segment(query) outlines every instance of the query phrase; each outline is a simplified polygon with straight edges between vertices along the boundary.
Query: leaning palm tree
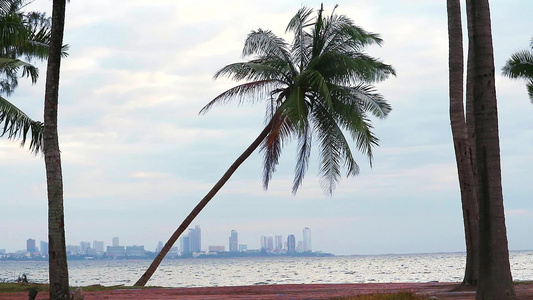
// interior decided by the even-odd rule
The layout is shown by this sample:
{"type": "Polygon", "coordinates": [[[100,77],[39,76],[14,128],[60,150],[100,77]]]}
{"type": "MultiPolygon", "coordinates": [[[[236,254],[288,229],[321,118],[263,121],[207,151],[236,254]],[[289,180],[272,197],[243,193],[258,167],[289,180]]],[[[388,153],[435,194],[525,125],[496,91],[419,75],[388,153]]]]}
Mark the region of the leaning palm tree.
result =
{"type": "MultiPolygon", "coordinates": [[[[0,94],[10,96],[18,85],[18,75],[31,78],[32,83],[36,83],[40,71],[32,64],[32,60],[43,60],[47,58],[48,52],[48,43],[50,36],[50,22],[44,13],[30,12],[20,12],[26,3],[22,0],[5,0],[0,2],[0,94]]],[[[6,135],[11,139],[21,139],[21,145],[24,145],[29,134],[30,138],[30,150],[37,154],[42,148],[42,136],[43,124],[39,121],[35,121],[30,118],[5,98],[0,95],[0,121],[3,125],[0,132],[0,136],[6,135]]]]}
{"type": "Polygon", "coordinates": [[[514,79],[519,78],[526,79],[527,83],[526,84],[527,89],[530,100],[533,104],[533,39],[532,37],[529,49],[524,49],[517,52],[513,54],[502,69],[502,73],[503,75],[514,79]]]}
{"type": "Polygon", "coordinates": [[[298,150],[292,192],[296,193],[302,182],[308,166],[313,137],[319,146],[321,185],[328,194],[332,193],[344,167],[347,176],[356,176],[360,170],[352,154],[350,138],[355,142],[355,147],[367,156],[372,164],[372,148],[378,144],[378,138],[373,134],[369,114],[384,119],[391,110],[390,106],[371,84],[385,79],[396,72],[392,67],[363,53],[365,46],[383,43],[378,35],[370,33],[357,26],[346,16],[333,14],[324,16],[322,7],[315,18],[311,9],[301,8],[289,23],[286,31],[295,34],[291,45],[269,31],[260,29],[249,33],[242,54],[250,60],[225,66],[215,74],[215,78],[226,76],[234,80],[247,82],[229,89],[216,97],[202,109],[200,113],[205,113],[217,104],[223,104],[232,100],[254,102],[265,101],[267,106],[267,125],[256,139],[234,163],[212,189],[193,210],[174,233],[147,270],[134,285],[144,286],[177,239],[244,160],[259,146],[264,156],[263,171],[263,186],[266,190],[278,163],[283,145],[291,140],[297,140],[298,150]]]}

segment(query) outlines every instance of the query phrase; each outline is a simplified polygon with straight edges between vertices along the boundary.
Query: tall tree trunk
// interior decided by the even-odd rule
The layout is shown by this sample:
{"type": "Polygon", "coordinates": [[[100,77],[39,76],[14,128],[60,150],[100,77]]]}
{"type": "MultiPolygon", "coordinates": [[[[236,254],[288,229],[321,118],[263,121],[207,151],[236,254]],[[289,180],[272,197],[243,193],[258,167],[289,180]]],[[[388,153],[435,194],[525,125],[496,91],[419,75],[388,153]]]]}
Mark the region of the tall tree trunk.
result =
{"type": "Polygon", "coordinates": [[[478,185],[477,190],[480,224],[480,248],[478,285],[476,299],[480,300],[493,299],[497,300],[514,299],[515,295],[510,268],[508,245],[506,233],[501,176],[498,124],[497,105],[495,86],[495,73],[491,29],[490,12],[488,0],[467,0],[467,10],[469,45],[469,51],[473,51],[473,55],[469,55],[468,71],[472,74],[471,80],[473,100],[474,136],[475,140],[476,174],[478,185]]]}
{"type": "Polygon", "coordinates": [[[56,300],[70,299],[69,292],[69,286],[68,269],[66,255],[64,221],[63,196],[63,189],[61,163],[58,138],[57,123],[58,100],[61,54],[63,39],[65,12],[65,0],[54,0],[53,5],[51,35],[47,70],[44,113],[44,143],[43,148],[47,176],[49,237],[49,264],[50,298],[56,300]]]}
{"type": "Polygon", "coordinates": [[[461,196],[466,246],[466,264],[463,285],[476,285],[478,276],[479,236],[479,220],[475,181],[473,170],[471,154],[471,140],[468,139],[466,120],[463,105],[463,83],[464,67],[460,2],[459,0],[447,0],[448,24],[449,50],[449,84],[450,106],[450,120],[456,159],[461,196]]]}
{"type": "Polygon", "coordinates": [[[257,148],[266,137],[272,128],[273,120],[279,116],[279,112],[278,112],[253,142],[237,159],[229,168],[215,185],[201,201],[194,208],[169,239],[146,271],[133,286],[145,286],[146,284],[158,267],[163,259],[180,236],[188,227],[196,217],[223,186],[229,179],[236,170],[257,148]]]}

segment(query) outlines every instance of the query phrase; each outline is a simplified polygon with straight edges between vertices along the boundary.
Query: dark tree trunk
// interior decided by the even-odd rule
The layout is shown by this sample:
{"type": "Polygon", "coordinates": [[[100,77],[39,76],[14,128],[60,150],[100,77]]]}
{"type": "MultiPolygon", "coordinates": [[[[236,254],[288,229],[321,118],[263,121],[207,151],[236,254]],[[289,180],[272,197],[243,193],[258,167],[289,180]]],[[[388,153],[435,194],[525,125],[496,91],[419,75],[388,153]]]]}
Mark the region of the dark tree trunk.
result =
{"type": "MultiPolygon", "coordinates": [[[[272,127],[273,122],[274,121],[270,121],[260,134],[254,141],[237,159],[229,168],[215,185],[201,201],[196,206],[171,236],[147,270],[133,286],[145,286],[164,258],[174,244],[180,236],[188,227],[196,217],[223,186],[229,179],[236,170],[257,148],[265,138],[266,138],[272,127]]],[[[280,114],[276,113],[272,119],[273,120],[280,114]]]]}
{"type": "Polygon", "coordinates": [[[477,189],[479,210],[480,242],[479,271],[478,285],[476,299],[480,300],[492,299],[496,300],[515,299],[515,295],[510,268],[508,245],[506,233],[501,176],[498,124],[497,105],[495,86],[495,73],[491,29],[490,12],[488,0],[467,0],[467,9],[469,49],[473,54],[469,55],[468,72],[471,73],[470,81],[473,104],[473,122],[474,128],[477,189]]]}
{"type": "Polygon", "coordinates": [[[58,300],[69,299],[69,283],[65,241],[63,198],[63,189],[61,163],[58,138],[57,123],[58,100],[61,54],[61,50],[63,42],[63,37],[65,13],[65,0],[53,0],[52,24],[46,82],[44,113],[44,142],[43,149],[45,160],[47,183],[48,198],[49,246],[49,269],[50,291],[50,299],[58,300]]]}
{"type": "Polygon", "coordinates": [[[461,17],[460,4],[460,0],[447,0],[448,24],[449,50],[449,84],[450,106],[450,118],[458,175],[460,187],[466,246],[466,264],[463,285],[476,285],[478,276],[479,236],[479,223],[478,210],[475,181],[473,170],[471,154],[471,140],[468,139],[466,120],[463,105],[463,82],[464,66],[461,17]]]}

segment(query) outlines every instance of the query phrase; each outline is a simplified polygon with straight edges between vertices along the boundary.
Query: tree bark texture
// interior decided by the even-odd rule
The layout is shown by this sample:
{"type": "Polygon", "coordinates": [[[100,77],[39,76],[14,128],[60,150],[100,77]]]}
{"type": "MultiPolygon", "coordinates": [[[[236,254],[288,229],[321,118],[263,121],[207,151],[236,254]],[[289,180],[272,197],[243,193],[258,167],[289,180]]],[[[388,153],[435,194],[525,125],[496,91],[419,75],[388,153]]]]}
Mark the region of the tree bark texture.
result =
{"type": "Polygon", "coordinates": [[[476,299],[491,300],[515,299],[515,295],[510,268],[508,245],[505,222],[501,176],[497,105],[495,86],[495,73],[491,29],[490,12],[488,0],[467,0],[467,10],[469,49],[473,54],[469,56],[468,70],[472,75],[470,81],[473,100],[473,108],[476,168],[476,174],[478,186],[477,191],[479,210],[480,241],[479,274],[476,299]]]}
{"type": "Polygon", "coordinates": [[[463,41],[460,4],[460,0],[447,0],[448,24],[449,52],[449,85],[450,107],[450,120],[460,187],[464,226],[466,247],[466,264],[463,285],[476,285],[478,276],[479,238],[479,226],[478,208],[476,194],[476,185],[473,170],[471,152],[471,141],[467,132],[467,127],[463,105],[464,104],[463,85],[464,66],[463,49],[463,41]]]}
{"type": "Polygon", "coordinates": [[[61,54],[63,38],[66,0],[54,0],[53,5],[51,34],[46,82],[44,113],[44,142],[43,149],[45,160],[47,183],[48,198],[49,264],[50,298],[56,300],[70,299],[68,271],[65,242],[62,171],[58,138],[57,123],[58,100],[61,54]]]}
{"type": "Polygon", "coordinates": [[[237,159],[229,168],[215,185],[190,213],[166,243],[147,270],[133,286],[145,286],[169,251],[180,236],[188,227],[196,217],[216,194],[230,178],[237,169],[257,148],[266,137],[272,128],[273,120],[279,116],[279,113],[276,113],[270,122],[253,142],[237,159]]]}

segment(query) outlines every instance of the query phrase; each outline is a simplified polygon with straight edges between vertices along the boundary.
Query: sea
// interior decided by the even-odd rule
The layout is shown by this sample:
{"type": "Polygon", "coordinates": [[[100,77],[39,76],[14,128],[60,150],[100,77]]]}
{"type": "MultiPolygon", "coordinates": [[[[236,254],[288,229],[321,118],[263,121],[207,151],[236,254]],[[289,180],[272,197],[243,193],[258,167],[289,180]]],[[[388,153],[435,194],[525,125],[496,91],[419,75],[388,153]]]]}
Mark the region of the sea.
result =
{"type": "MultiPolygon", "coordinates": [[[[147,285],[167,287],[203,287],[282,284],[313,284],[358,283],[421,282],[458,282],[462,281],[466,256],[462,253],[435,253],[423,254],[314,257],[256,257],[165,259],[161,264],[147,285]]],[[[97,284],[105,286],[124,285],[133,285],[150,264],[151,260],[76,260],[68,262],[70,282],[72,286],[84,286],[97,284]]],[[[48,263],[44,261],[0,261],[0,281],[9,282],[25,274],[30,282],[48,283],[48,263]]],[[[513,279],[519,281],[533,281],[533,251],[511,251],[510,258],[513,279]]]]}

